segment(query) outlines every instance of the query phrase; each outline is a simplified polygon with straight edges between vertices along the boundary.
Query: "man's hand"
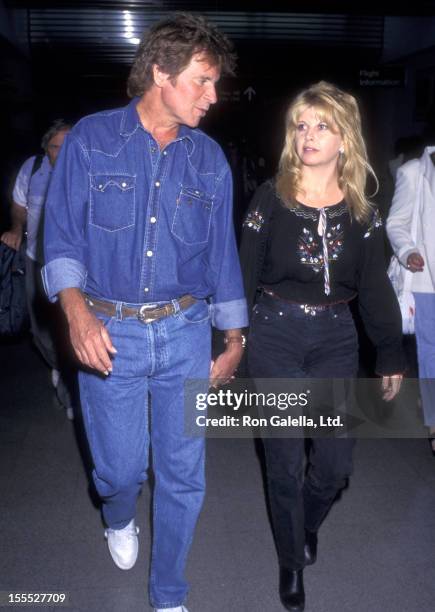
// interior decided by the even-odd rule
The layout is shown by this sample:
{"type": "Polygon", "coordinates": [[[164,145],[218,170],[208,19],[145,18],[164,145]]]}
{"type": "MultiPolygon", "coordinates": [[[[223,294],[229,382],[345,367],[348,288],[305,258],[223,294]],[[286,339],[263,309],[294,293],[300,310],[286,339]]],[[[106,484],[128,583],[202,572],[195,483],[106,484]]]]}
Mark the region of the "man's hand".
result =
{"type": "Polygon", "coordinates": [[[62,307],[68,320],[71,342],[77,357],[81,363],[106,375],[112,371],[112,363],[110,355],[117,352],[105,327],[89,309],[81,293],[78,289],[71,288],[61,291],[59,295],[62,307]]]}
{"type": "Polygon", "coordinates": [[[4,243],[11,248],[18,251],[21,245],[26,222],[27,220],[27,208],[19,205],[14,201],[11,208],[11,227],[9,231],[3,233],[0,238],[0,241],[4,243]]]}
{"type": "Polygon", "coordinates": [[[22,239],[22,229],[17,229],[15,230],[11,230],[3,233],[0,238],[0,241],[4,243],[9,247],[17,251],[18,251],[21,245],[22,239]]]}
{"type": "Polygon", "coordinates": [[[210,387],[218,387],[219,384],[225,384],[230,382],[237,367],[242,357],[244,349],[242,347],[241,343],[230,343],[224,352],[220,354],[214,362],[212,360],[210,376],[210,387]]]}
{"type": "Polygon", "coordinates": [[[391,401],[398,393],[400,389],[403,377],[403,374],[395,374],[397,375],[383,376],[382,379],[382,398],[386,401],[391,401]]]}
{"type": "Polygon", "coordinates": [[[422,272],[424,268],[425,263],[423,258],[419,253],[415,252],[412,252],[407,258],[407,269],[414,273],[417,272],[422,272]]]}

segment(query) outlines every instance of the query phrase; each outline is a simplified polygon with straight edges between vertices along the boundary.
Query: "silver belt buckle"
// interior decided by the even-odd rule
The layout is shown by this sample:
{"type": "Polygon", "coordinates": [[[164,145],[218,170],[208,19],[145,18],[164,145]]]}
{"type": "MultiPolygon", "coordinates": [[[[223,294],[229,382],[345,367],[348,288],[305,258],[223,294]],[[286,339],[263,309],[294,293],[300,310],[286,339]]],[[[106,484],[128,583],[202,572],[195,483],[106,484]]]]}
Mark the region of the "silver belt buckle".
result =
{"type": "Polygon", "coordinates": [[[146,315],[146,311],[149,310],[153,310],[158,306],[155,304],[143,304],[140,308],[138,312],[137,318],[142,322],[145,323],[149,323],[155,320],[154,317],[147,317],[146,315]]]}

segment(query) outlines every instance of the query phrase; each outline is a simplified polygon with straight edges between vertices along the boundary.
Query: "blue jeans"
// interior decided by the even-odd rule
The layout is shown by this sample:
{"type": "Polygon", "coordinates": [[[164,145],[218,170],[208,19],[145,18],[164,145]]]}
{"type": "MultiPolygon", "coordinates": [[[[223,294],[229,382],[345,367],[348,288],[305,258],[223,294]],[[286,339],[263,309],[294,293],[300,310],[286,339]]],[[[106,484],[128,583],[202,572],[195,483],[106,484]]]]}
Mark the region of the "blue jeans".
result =
{"type": "Polygon", "coordinates": [[[420,386],[425,425],[429,427],[435,427],[435,330],[435,294],[431,293],[418,293],[413,293],[415,302],[415,329],[420,386]]]}
{"type": "Polygon", "coordinates": [[[207,392],[211,355],[211,331],[209,306],[201,299],[184,311],[179,310],[173,315],[146,325],[135,318],[108,317],[98,315],[105,325],[117,350],[113,360],[113,372],[107,377],[84,371],[80,372],[79,379],[84,421],[94,464],[94,480],[103,504],[103,516],[109,528],[122,529],[135,516],[137,496],[147,476],[149,448],[151,442],[153,472],[155,479],[153,498],[153,538],[150,577],[150,599],[153,606],[161,608],[181,606],[189,590],[183,573],[205,490],[204,467],[204,439],[184,437],[184,383],[187,378],[203,379],[205,388],[200,391],[207,392]],[[148,394],[151,398],[149,412],[148,394]]]}
{"type": "MultiPolygon", "coordinates": [[[[358,365],[358,347],[357,334],[351,313],[347,304],[338,304],[314,315],[297,305],[264,295],[254,307],[248,345],[248,365],[250,375],[255,378],[346,378],[356,376],[358,365]]],[[[352,455],[355,439],[313,438],[311,442],[308,473],[304,480],[305,440],[301,438],[263,438],[265,452],[267,481],[272,523],[280,565],[286,569],[296,570],[304,568],[304,553],[305,531],[316,532],[331,506],[338,492],[344,487],[352,469],[352,455]]],[[[257,391],[263,391],[257,382],[257,391]]]]}

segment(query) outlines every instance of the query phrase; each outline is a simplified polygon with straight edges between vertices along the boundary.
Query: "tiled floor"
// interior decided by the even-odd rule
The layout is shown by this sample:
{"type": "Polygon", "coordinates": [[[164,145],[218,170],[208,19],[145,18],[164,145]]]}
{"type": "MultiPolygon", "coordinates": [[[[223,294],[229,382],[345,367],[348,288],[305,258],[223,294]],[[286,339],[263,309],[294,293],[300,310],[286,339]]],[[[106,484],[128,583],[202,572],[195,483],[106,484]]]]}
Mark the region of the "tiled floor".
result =
{"type": "MultiPolygon", "coordinates": [[[[79,422],[70,423],[53,400],[49,372],[26,340],[20,343],[0,346],[0,492],[0,591],[67,591],[70,598],[70,611],[149,612],[146,592],[149,551],[149,493],[146,486],[139,502],[138,522],[141,527],[139,561],[131,571],[123,572],[114,566],[106,549],[99,512],[89,494],[86,457],[80,437],[79,422]]],[[[411,612],[435,610],[435,461],[425,440],[360,440],[355,455],[355,473],[350,485],[331,511],[321,531],[318,563],[305,571],[308,612],[411,612]]],[[[212,440],[208,441],[208,493],[190,558],[188,574],[192,586],[188,604],[190,612],[279,612],[283,610],[277,594],[277,564],[265,503],[260,465],[255,446],[251,440],[212,440]]]]}

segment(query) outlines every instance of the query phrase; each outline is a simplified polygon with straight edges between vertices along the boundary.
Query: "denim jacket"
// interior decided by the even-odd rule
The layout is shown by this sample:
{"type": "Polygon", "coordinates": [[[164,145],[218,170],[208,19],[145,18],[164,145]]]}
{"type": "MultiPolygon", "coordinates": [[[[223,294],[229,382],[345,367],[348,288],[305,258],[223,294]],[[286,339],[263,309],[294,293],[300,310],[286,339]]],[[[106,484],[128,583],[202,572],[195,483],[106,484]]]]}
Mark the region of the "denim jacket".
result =
{"type": "Polygon", "coordinates": [[[186,294],[210,299],[213,323],[219,330],[247,326],[247,313],[232,221],[232,181],[229,167],[221,148],[200,130],[181,126],[176,139],[161,150],[151,134],[142,127],[136,108],[138,99],[134,99],[126,107],[83,118],[67,136],[55,166],[46,204],[44,285],[51,302],[62,289],[76,287],[97,298],[134,303],[168,301],[186,294]]]}

